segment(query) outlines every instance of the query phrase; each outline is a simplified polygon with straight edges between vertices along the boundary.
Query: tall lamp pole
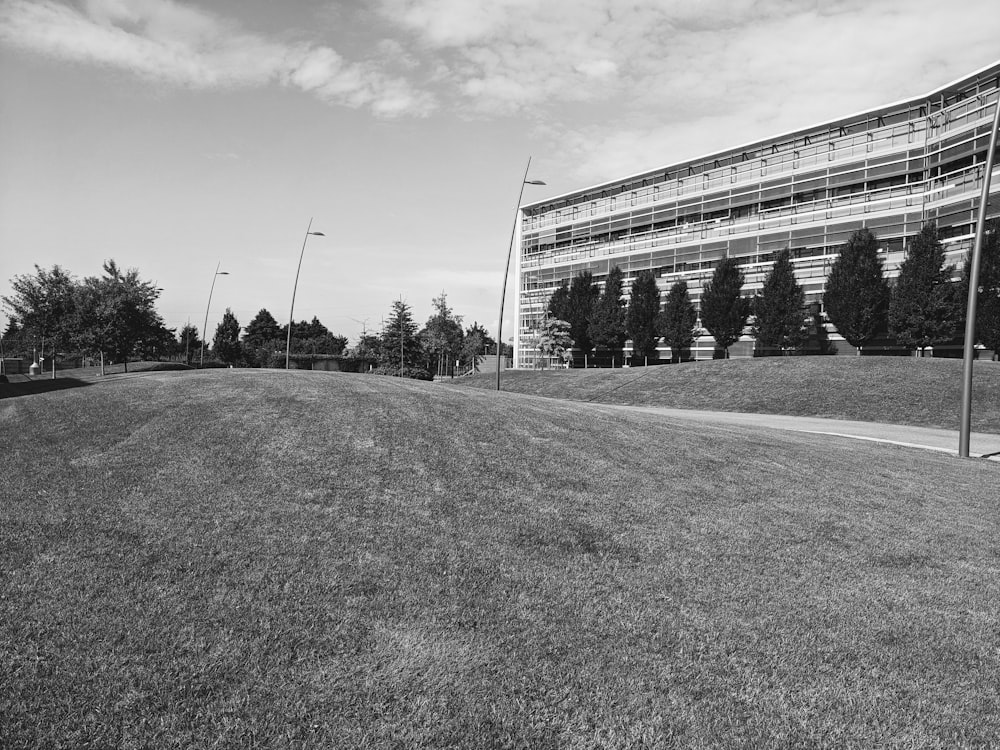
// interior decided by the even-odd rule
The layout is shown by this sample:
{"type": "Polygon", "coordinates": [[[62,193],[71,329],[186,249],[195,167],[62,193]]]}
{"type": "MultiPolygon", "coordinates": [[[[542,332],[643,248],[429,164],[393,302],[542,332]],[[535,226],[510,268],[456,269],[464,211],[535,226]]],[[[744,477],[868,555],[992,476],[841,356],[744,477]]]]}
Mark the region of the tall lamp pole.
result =
{"type": "Polygon", "coordinates": [[[214,274],[207,306],[202,332],[202,339],[200,355],[200,363],[199,367],[203,369],[204,359],[205,341],[207,337],[207,320],[209,313],[210,306],[215,283],[218,276],[223,275],[229,275],[228,272],[219,271],[219,267],[221,266],[221,261],[220,261],[214,274]]]}
{"type": "Polygon", "coordinates": [[[497,351],[497,377],[496,390],[501,391],[501,375],[502,369],[501,364],[502,340],[502,325],[507,284],[514,239],[517,229],[520,214],[521,202],[525,185],[545,185],[546,183],[540,180],[528,180],[527,177],[532,157],[529,156],[524,175],[522,179],[519,195],[515,209],[514,221],[505,268],[500,304],[500,312],[498,322],[497,351]]]}
{"type": "Polygon", "coordinates": [[[969,458],[971,427],[972,380],[977,308],[979,288],[979,274],[991,178],[997,144],[998,127],[1000,127],[1000,89],[998,95],[984,170],[984,175],[977,220],[975,239],[970,265],[969,282],[963,357],[963,376],[962,399],[960,419],[959,456],[969,458]]]}
{"type": "Polygon", "coordinates": [[[290,314],[286,342],[286,371],[290,366],[290,341],[293,324],[294,306],[297,287],[303,258],[307,240],[310,235],[317,236],[326,236],[321,232],[315,232],[311,231],[312,217],[309,222],[300,253],[291,303],[290,314]]]}

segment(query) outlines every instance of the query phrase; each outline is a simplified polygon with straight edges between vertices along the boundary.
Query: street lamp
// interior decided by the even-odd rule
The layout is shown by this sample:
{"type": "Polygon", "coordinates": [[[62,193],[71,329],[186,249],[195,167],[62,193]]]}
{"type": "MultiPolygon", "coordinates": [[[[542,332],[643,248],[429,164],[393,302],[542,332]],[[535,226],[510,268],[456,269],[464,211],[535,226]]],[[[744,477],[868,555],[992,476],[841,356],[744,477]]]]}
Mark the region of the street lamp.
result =
{"type": "Polygon", "coordinates": [[[311,231],[312,217],[310,219],[300,253],[293,291],[286,343],[286,370],[289,370],[290,360],[290,342],[293,323],[294,305],[298,281],[307,240],[310,235],[317,236],[326,236],[321,232],[315,232],[311,231]]]}
{"type": "Polygon", "coordinates": [[[545,185],[546,183],[540,180],[528,180],[527,175],[530,168],[531,158],[529,157],[520,189],[518,200],[516,205],[514,221],[505,268],[500,305],[500,313],[498,323],[497,350],[497,379],[496,390],[501,391],[501,377],[502,325],[507,284],[514,239],[517,228],[524,188],[525,185],[545,185]]]}
{"type": "Polygon", "coordinates": [[[977,225],[973,250],[970,265],[963,358],[963,381],[960,420],[959,457],[969,457],[971,429],[971,414],[972,380],[979,279],[982,246],[986,220],[986,212],[1000,120],[1000,90],[998,94],[984,170],[984,175],[977,220],[977,225]]]}
{"type": "Polygon", "coordinates": [[[229,273],[220,271],[221,261],[217,265],[217,269],[213,276],[213,280],[210,290],[202,332],[202,338],[200,356],[200,363],[199,368],[203,368],[204,360],[205,341],[207,337],[207,322],[212,296],[214,289],[215,282],[218,276],[223,275],[229,275],[229,273]]]}

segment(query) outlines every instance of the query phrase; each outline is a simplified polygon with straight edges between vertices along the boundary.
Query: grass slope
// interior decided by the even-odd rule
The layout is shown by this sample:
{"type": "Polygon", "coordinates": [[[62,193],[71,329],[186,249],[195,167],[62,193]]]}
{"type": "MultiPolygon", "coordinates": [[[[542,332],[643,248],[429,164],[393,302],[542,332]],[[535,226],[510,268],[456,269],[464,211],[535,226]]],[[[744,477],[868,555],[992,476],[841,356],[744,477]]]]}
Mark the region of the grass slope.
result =
{"type": "Polygon", "coordinates": [[[4,747],[597,747],[984,746],[1000,737],[1000,592],[996,464],[816,436],[707,426],[695,434],[663,418],[373,376],[236,371],[155,374],[2,402],[0,536],[0,725],[4,747]]]}
{"type": "MultiPolygon", "coordinates": [[[[503,377],[503,390],[564,399],[620,404],[823,417],[954,429],[958,429],[962,386],[962,360],[949,359],[883,357],[792,357],[778,358],[715,360],[633,369],[591,369],[506,372],[503,377]]],[[[976,431],[1000,434],[1000,363],[981,361],[974,365],[972,427],[976,431]]],[[[496,374],[478,374],[450,382],[487,389],[495,388],[496,374]]]]}

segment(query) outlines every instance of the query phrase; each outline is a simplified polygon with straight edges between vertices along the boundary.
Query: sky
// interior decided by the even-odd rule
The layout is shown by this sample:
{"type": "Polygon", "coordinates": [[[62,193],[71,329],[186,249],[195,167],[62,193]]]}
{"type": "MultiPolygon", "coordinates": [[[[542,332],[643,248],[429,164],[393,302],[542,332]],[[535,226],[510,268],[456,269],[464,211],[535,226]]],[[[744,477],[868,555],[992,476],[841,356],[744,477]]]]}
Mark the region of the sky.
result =
{"type": "MultiPolygon", "coordinates": [[[[105,259],[135,269],[163,290],[156,306],[170,328],[190,322],[201,330],[214,280],[208,329],[211,336],[227,306],[244,326],[264,307],[281,323],[288,320],[297,266],[308,226],[326,236],[308,236],[295,298],[295,320],[318,319],[354,344],[362,331],[377,333],[396,300],[406,301],[421,326],[441,292],[467,326],[477,321],[496,334],[504,269],[524,170],[545,186],[525,186],[525,204],[925,93],[1000,59],[1000,11],[992,0],[333,0],[0,0],[0,296],[11,294],[10,279],[58,264],[79,278],[99,275],[105,259]]],[[[504,340],[513,335],[513,267],[504,320],[504,340]]],[[[0,326],[10,314],[0,305],[0,326]]]]}

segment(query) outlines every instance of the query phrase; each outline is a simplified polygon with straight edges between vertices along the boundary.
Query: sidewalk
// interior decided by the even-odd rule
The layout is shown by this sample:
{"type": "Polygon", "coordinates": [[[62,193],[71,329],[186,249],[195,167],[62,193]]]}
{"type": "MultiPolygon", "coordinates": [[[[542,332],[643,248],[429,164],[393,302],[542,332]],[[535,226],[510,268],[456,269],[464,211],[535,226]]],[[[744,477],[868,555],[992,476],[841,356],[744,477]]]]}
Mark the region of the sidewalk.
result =
{"type": "MultiPolygon", "coordinates": [[[[958,455],[959,431],[914,426],[874,423],[821,418],[733,412],[702,411],[643,406],[631,406],[591,403],[595,407],[651,413],[694,422],[758,427],[810,433],[892,444],[921,449],[945,452],[958,455]]],[[[970,437],[970,456],[1000,462],[1000,435],[973,432],[970,437]]]]}

